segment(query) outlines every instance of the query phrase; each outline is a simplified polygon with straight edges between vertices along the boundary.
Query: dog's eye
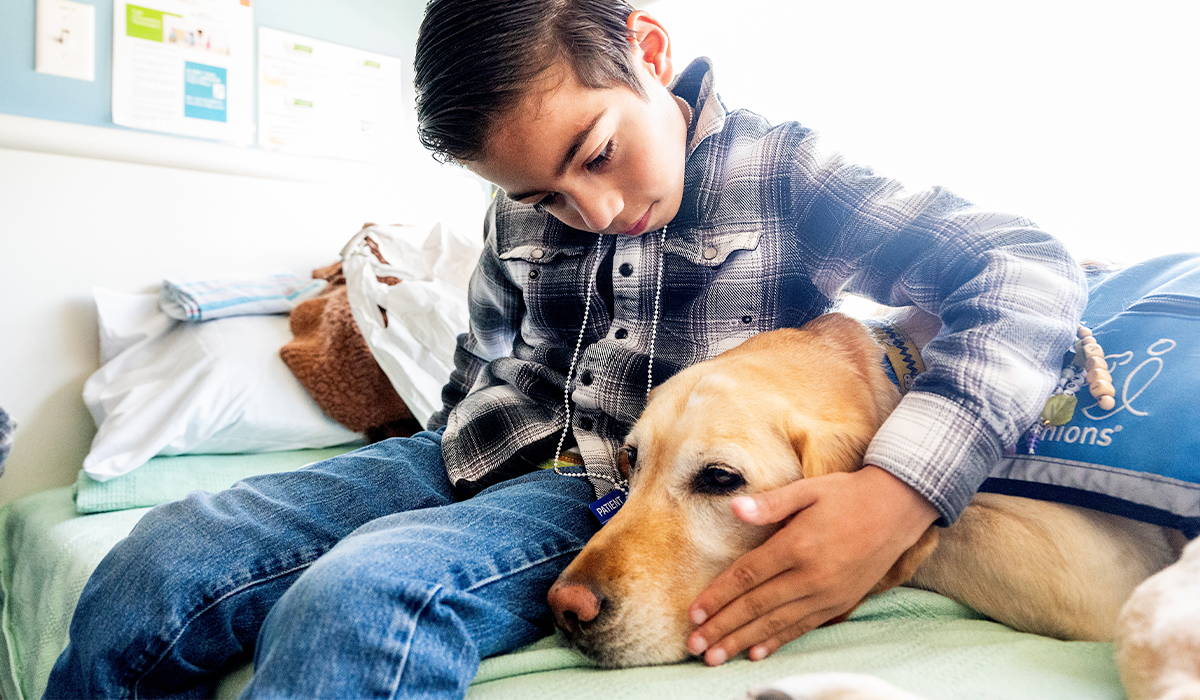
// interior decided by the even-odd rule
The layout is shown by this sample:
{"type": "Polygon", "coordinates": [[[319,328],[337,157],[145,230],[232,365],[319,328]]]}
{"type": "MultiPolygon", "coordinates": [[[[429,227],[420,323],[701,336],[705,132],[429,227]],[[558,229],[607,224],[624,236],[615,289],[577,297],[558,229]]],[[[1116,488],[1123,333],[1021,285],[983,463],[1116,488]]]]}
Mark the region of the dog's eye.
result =
{"type": "Polygon", "coordinates": [[[724,494],[737,490],[746,484],[745,479],[738,473],[718,465],[710,465],[696,475],[694,486],[697,493],[710,494],[724,494]]]}
{"type": "Polygon", "coordinates": [[[618,467],[627,480],[636,465],[637,451],[637,446],[627,445],[620,449],[618,457],[618,467]]]}

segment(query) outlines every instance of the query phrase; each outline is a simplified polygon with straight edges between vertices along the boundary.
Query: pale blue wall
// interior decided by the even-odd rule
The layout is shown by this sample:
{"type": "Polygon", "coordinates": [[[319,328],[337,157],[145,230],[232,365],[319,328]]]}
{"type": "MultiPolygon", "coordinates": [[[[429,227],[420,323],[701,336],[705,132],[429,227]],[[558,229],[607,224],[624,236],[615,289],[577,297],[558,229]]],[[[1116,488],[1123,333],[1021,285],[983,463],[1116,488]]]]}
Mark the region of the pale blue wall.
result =
{"type": "MultiPolygon", "coordinates": [[[[80,0],[96,6],[96,46],[95,81],[91,82],[34,72],[34,36],[36,0],[0,0],[0,113],[117,128],[111,120],[111,96],[112,0],[80,0]]],[[[411,56],[424,6],[423,0],[253,0],[255,25],[282,30],[393,56],[411,56]]]]}

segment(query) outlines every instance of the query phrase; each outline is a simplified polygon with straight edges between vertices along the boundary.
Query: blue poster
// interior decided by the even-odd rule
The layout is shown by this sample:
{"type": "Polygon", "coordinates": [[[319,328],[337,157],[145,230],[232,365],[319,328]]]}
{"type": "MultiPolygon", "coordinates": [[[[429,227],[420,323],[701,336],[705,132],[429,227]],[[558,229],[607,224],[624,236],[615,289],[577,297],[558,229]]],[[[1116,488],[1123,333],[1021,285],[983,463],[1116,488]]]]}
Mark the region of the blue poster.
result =
{"type": "Polygon", "coordinates": [[[226,122],[226,94],[227,90],[226,69],[185,61],[185,73],[184,116],[188,117],[222,122],[226,122]]]}

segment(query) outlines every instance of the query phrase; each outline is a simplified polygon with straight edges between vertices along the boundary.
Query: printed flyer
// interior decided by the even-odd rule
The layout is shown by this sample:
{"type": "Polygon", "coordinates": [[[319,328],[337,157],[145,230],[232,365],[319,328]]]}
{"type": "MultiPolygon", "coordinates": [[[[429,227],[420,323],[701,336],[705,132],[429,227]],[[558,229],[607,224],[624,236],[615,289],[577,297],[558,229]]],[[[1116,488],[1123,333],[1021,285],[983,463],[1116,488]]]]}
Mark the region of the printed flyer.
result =
{"type": "Polygon", "coordinates": [[[253,81],[254,43],[251,0],[137,0],[138,4],[115,0],[112,91],[113,122],[119,125],[249,145],[254,142],[253,81]]]}
{"type": "Polygon", "coordinates": [[[258,54],[259,85],[258,100],[258,144],[266,149],[294,154],[382,162],[397,157],[409,110],[404,107],[403,61],[398,58],[266,28],[260,26],[258,54]]]}

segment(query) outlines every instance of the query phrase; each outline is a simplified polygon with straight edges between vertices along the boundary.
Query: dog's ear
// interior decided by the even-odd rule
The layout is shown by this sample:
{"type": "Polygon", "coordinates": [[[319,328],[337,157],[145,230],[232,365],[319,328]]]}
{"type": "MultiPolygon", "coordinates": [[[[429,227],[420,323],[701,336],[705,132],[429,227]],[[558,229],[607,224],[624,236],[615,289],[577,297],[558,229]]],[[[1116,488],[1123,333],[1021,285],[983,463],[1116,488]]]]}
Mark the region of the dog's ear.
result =
{"type": "Polygon", "coordinates": [[[880,364],[885,352],[862,323],[844,314],[830,313],[821,316],[804,325],[800,330],[813,336],[824,349],[822,370],[837,378],[820,400],[831,409],[825,415],[797,411],[790,432],[792,445],[800,460],[803,476],[807,478],[838,472],[856,471],[862,467],[862,458],[872,438],[898,399],[898,393],[887,378],[880,364]]]}
{"type": "Polygon", "coordinates": [[[792,430],[791,443],[800,462],[803,478],[809,478],[837,472],[850,472],[858,470],[863,466],[862,461],[873,431],[840,430],[836,431],[826,431],[807,429],[797,427],[792,430]]]}
{"type": "Polygon", "coordinates": [[[867,357],[877,361],[883,357],[883,349],[874,339],[868,329],[860,322],[844,314],[838,313],[827,313],[805,324],[800,330],[818,335],[826,342],[850,354],[867,357]]]}
{"type": "Polygon", "coordinates": [[[856,379],[864,382],[871,392],[875,410],[877,423],[873,429],[877,429],[894,409],[899,401],[900,393],[881,368],[886,352],[865,325],[850,317],[839,313],[828,313],[817,318],[804,325],[801,330],[816,334],[822,341],[853,359],[859,375],[856,379]]]}
{"type": "Polygon", "coordinates": [[[835,335],[848,334],[862,328],[862,324],[845,314],[834,312],[830,312],[817,317],[802,326],[800,330],[816,333],[831,333],[835,335]]]}

